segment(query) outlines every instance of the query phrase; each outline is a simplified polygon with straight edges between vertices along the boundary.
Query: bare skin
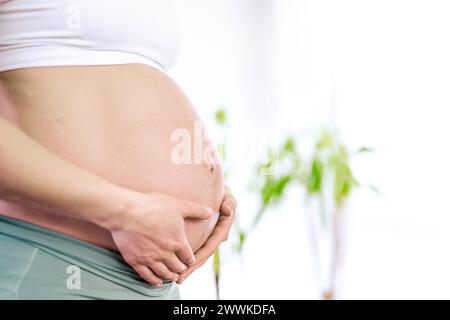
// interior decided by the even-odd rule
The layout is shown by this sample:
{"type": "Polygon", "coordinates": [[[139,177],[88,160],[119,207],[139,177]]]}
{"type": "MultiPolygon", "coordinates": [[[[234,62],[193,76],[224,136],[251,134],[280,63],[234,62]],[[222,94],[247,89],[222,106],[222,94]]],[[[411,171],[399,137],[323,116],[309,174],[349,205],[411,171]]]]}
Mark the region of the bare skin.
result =
{"type": "MultiPolygon", "coordinates": [[[[193,271],[203,264],[226,237],[233,220],[236,202],[229,190],[225,188],[220,163],[180,164],[175,164],[170,154],[177,142],[171,140],[172,131],[182,128],[193,134],[194,124],[199,119],[193,107],[182,91],[168,76],[153,68],[137,64],[114,66],[60,67],[23,69],[0,73],[0,176],[0,213],[57,231],[121,253],[125,260],[149,283],[160,285],[163,278],[181,282],[193,271]]],[[[210,142],[206,141],[203,146],[209,146],[210,142]]]]}

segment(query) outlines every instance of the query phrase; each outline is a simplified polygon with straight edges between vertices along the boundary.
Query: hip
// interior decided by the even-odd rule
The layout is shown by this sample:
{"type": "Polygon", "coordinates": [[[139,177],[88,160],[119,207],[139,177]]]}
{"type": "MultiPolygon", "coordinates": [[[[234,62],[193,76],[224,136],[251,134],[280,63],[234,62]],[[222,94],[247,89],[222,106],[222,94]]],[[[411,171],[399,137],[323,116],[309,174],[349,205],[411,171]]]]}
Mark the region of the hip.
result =
{"type": "Polygon", "coordinates": [[[140,278],[118,253],[89,243],[78,239],[15,219],[0,216],[0,299],[39,299],[54,300],[77,299],[124,299],[142,300],[165,299],[179,299],[179,293],[177,285],[172,282],[165,282],[161,288],[150,285],[140,278]]]}

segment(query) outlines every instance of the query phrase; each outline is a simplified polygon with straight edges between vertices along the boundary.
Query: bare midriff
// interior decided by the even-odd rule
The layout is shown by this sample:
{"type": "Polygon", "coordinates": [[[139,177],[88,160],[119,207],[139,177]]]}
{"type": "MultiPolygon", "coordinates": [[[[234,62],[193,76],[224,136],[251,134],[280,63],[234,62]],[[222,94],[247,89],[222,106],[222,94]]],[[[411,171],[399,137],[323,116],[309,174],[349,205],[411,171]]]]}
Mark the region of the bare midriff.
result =
{"type": "MultiPolygon", "coordinates": [[[[144,193],[158,192],[201,203],[219,211],[224,191],[223,173],[219,161],[196,161],[195,150],[191,150],[190,161],[181,162],[173,158],[173,150],[181,141],[174,139],[174,132],[190,133],[191,147],[196,145],[194,139],[201,139],[204,148],[212,143],[194,134],[202,124],[193,106],[183,92],[172,79],[162,72],[149,66],[138,64],[127,65],[105,66],[50,67],[21,69],[0,73],[1,97],[0,115],[9,120],[39,143],[55,153],[92,172],[120,186],[144,193]]],[[[109,231],[91,223],[19,204],[0,200],[0,214],[23,220],[112,250],[117,249],[109,231]]],[[[218,213],[208,220],[186,220],[186,234],[194,252],[201,246],[213,230],[218,217],[218,213]]]]}

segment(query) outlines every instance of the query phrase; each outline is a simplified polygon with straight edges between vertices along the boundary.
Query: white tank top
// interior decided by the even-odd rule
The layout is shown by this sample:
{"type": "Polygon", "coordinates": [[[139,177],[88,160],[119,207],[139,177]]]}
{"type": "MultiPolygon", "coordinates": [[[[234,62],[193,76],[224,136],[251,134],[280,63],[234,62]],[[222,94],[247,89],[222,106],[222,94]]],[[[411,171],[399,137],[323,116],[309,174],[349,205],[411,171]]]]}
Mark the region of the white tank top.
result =
{"type": "Polygon", "coordinates": [[[170,0],[6,0],[0,0],[0,72],[22,68],[49,66],[98,65],[108,65],[134,63],[145,64],[163,71],[167,70],[175,61],[179,50],[179,30],[174,8],[170,0]]]}

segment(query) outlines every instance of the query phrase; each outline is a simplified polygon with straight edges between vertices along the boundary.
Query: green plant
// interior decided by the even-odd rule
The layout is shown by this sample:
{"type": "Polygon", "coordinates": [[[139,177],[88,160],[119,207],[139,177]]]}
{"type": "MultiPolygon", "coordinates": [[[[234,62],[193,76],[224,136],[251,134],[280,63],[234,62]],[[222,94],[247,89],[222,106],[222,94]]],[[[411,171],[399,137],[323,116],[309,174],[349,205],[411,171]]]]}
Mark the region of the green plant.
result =
{"type": "MultiPolygon", "coordinates": [[[[220,298],[220,286],[221,266],[220,249],[217,249],[213,256],[213,270],[216,295],[216,299],[219,300],[220,298]]],[[[234,246],[236,252],[241,253],[244,243],[246,239],[246,232],[239,227],[238,214],[233,227],[233,231],[230,237],[236,237],[230,241],[232,241],[236,244],[234,246]]],[[[227,128],[228,122],[228,118],[225,109],[222,107],[215,111],[214,115],[214,119],[216,123],[225,135],[227,128]]],[[[217,144],[218,152],[223,162],[225,163],[227,159],[226,147],[224,141],[217,144]]],[[[225,177],[229,176],[230,172],[227,166],[225,166],[225,177]]]]}
{"type": "MultiPolygon", "coordinates": [[[[352,158],[358,154],[372,152],[371,148],[363,147],[352,152],[341,140],[338,133],[334,130],[325,128],[320,130],[313,141],[313,146],[308,152],[300,149],[300,143],[292,136],[285,138],[278,148],[267,151],[267,161],[256,165],[254,177],[250,188],[259,195],[259,207],[250,226],[245,229],[241,228],[239,221],[235,221],[233,234],[236,252],[241,254],[249,234],[256,228],[264,215],[279,204],[285,197],[289,188],[296,185],[301,187],[304,193],[307,204],[315,203],[317,206],[307,206],[309,215],[318,219],[322,228],[327,229],[333,249],[329,273],[329,280],[322,292],[322,297],[326,299],[334,298],[336,274],[340,264],[341,240],[340,229],[342,216],[345,205],[355,189],[360,186],[359,182],[355,179],[351,165],[352,158]]],[[[316,265],[316,269],[320,269],[318,258],[319,249],[313,223],[311,219],[308,227],[310,235],[310,241],[316,265]]],[[[213,259],[213,267],[217,298],[219,299],[219,284],[221,270],[220,251],[216,250],[213,259]]],[[[215,112],[215,121],[225,133],[227,125],[227,116],[225,110],[221,108],[215,112]]],[[[226,152],[225,143],[218,145],[222,160],[226,161],[226,152]]],[[[229,174],[226,169],[225,175],[229,174]]],[[[371,187],[376,192],[376,188],[371,187]]]]}
{"type": "MultiPolygon", "coordinates": [[[[214,252],[213,259],[213,270],[215,287],[216,295],[216,299],[219,300],[220,298],[220,283],[221,267],[220,250],[219,248],[214,252]]],[[[227,119],[226,113],[224,108],[219,108],[215,113],[214,117],[215,121],[223,131],[226,131],[227,119]]],[[[225,161],[226,157],[225,148],[225,143],[223,142],[217,145],[217,148],[222,161],[225,161]]],[[[225,171],[225,176],[227,176],[229,172],[225,171]]]]}
{"type": "MultiPolygon", "coordinates": [[[[333,249],[329,273],[329,279],[322,293],[323,298],[330,299],[334,297],[336,273],[340,263],[341,241],[340,229],[342,214],[346,202],[359,183],[355,178],[350,163],[353,155],[373,151],[365,146],[354,152],[350,152],[340,139],[337,132],[327,129],[322,129],[319,134],[310,153],[300,153],[298,144],[294,137],[287,137],[279,149],[268,153],[268,162],[258,164],[252,189],[259,194],[260,207],[256,215],[252,226],[247,233],[255,227],[269,208],[276,207],[285,196],[288,187],[298,184],[304,191],[305,197],[308,203],[316,202],[317,206],[311,211],[318,211],[315,216],[318,216],[322,227],[332,226],[328,230],[333,249]],[[326,200],[331,198],[331,202],[326,200]]],[[[317,243],[317,238],[314,232],[314,226],[311,222],[308,226],[310,234],[310,240],[314,255],[317,260],[319,247],[317,243]]],[[[316,261],[316,269],[320,268],[320,262],[316,261]]]]}

